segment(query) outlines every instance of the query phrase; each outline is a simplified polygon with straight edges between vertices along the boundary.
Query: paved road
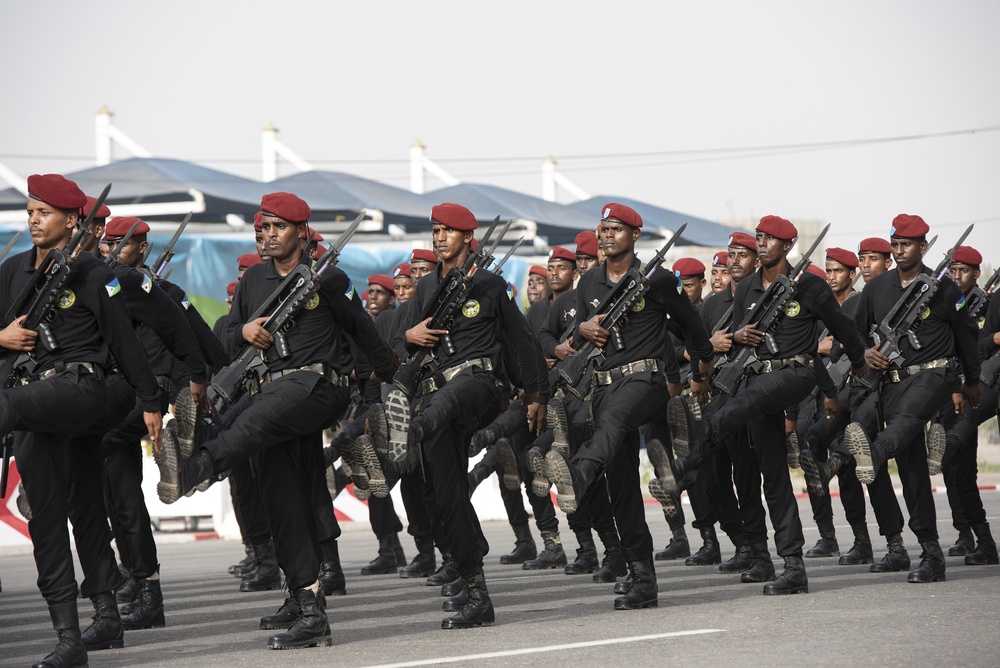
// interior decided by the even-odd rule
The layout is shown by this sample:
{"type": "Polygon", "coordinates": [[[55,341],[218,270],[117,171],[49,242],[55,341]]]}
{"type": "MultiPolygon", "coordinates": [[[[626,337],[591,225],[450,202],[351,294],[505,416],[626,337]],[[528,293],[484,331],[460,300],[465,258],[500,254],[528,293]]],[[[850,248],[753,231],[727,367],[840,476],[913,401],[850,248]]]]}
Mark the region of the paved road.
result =
{"type": "MultiPolygon", "coordinates": [[[[712,665],[930,665],[995,666],[1000,664],[1000,635],[996,612],[1000,607],[1000,566],[966,567],[960,558],[948,558],[947,582],[929,585],[907,585],[904,574],[869,574],[866,567],[840,567],[834,558],[808,561],[811,594],[786,597],[762,597],[760,585],[740,585],[737,577],[719,575],[715,569],[657,562],[661,606],[655,610],[615,612],[610,585],[591,584],[588,576],[568,577],[558,571],[528,572],[514,566],[497,566],[497,556],[512,546],[512,535],[505,524],[493,521],[484,527],[495,552],[488,558],[487,579],[497,610],[497,624],[489,629],[442,631],[439,590],[393,576],[362,577],[353,573],[375,553],[375,540],[363,527],[347,529],[341,541],[342,558],[348,571],[349,596],[330,599],[329,609],[335,644],[332,649],[269,651],[264,649],[267,632],[257,630],[257,617],[275,611],[284,597],[281,592],[241,594],[225,567],[243,556],[240,544],[219,540],[161,546],[168,628],[128,633],[126,649],[91,653],[92,666],[122,666],[425,665],[449,661],[457,665],[712,665]]],[[[29,665],[49,651],[54,639],[43,603],[34,585],[35,571],[30,554],[0,556],[0,665],[29,665]]],[[[669,532],[656,506],[646,513],[658,547],[664,544],[669,532]]],[[[945,546],[955,538],[943,495],[938,495],[939,524],[945,546]]],[[[987,512],[995,527],[1000,527],[1000,492],[985,492],[987,512]]],[[[836,505],[839,537],[846,542],[850,534],[836,505]]],[[[911,534],[905,536],[913,557],[920,551],[911,534]]],[[[807,546],[817,539],[814,528],[806,530],[807,546]]],[[[89,616],[89,601],[80,601],[81,616],[89,616]]],[[[808,517],[808,501],[801,501],[800,510],[808,517]]],[[[724,556],[733,549],[724,539],[724,556]]],[[[576,546],[569,535],[567,550],[576,546]]]]}

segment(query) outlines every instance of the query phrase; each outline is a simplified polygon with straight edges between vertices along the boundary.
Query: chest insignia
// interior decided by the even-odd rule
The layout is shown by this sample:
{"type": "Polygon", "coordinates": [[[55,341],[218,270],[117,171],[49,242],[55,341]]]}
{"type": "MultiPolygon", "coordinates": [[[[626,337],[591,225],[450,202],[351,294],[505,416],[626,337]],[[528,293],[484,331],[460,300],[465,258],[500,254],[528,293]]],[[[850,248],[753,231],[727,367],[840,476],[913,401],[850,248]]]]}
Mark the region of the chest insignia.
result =
{"type": "Polygon", "coordinates": [[[929,306],[925,305],[922,309],[919,316],[920,320],[926,320],[930,315],[931,311],[929,306]]]}
{"type": "Polygon", "coordinates": [[[784,311],[785,315],[789,317],[794,317],[798,315],[801,311],[801,305],[797,301],[793,300],[785,304],[784,311]]]}
{"type": "Polygon", "coordinates": [[[600,304],[600,300],[596,299],[595,299],[590,302],[590,303],[592,307],[596,308],[600,304]]]}
{"type": "Polygon", "coordinates": [[[634,312],[639,312],[643,310],[645,305],[645,299],[643,296],[639,301],[631,306],[631,310],[634,312]]]}
{"type": "Polygon", "coordinates": [[[316,293],[308,300],[304,306],[305,310],[313,310],[319,305],[320,301],[320,297],[318,293],[316,293]]]}
{"type": "MultiPolygon", "coordinates": [[[[67,288],[59,297],[58,302],[58,307],[62,309],[68,309],[74,305],[76,298],[75,292],[67,288]]],[[[106,285],[110,296],[112,296],[121,290],[116,278],[114,281],[114,293],[110,285],[106,285]]]]}
{"type": "Polygon", "coordinates": [[[467,318],[474,318],[480,311],[480,305],[478,301],[474,300],[469,300],[462,305],[462,314],[467,318]]]}

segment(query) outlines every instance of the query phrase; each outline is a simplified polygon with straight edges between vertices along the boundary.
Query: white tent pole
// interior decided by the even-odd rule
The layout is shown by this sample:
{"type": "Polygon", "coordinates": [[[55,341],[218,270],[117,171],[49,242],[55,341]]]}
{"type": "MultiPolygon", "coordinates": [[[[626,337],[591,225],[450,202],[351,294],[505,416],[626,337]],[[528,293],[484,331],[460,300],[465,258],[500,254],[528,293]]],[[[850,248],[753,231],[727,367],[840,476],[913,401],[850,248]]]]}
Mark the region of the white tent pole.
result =
{"type": "Polygon", "coordinates": [[[542,199],[549,202],[556,202],[556,161],[552,156],[548,156],[543,160],[542,169],[542,199]]]}
{"type": "Polygon", "coordinates": [[[96,139],[95,148],[95,162],[97,166],[108,165],[111,161],[111,153],[112,141],[110,132],[112,112],[107,106],[102,106],[97,112],[95,116],[95,135],[96,139]]]}
{"type": "MultiPolygon", "coordinates": [[[[0,163],[0,179],[2,179],[9,184],[15,189],[26,196],[28,195],[27,182],[12,170],[2,163],[0,163]]],[[[24,217],[23,211],[18,211],[18,215],[22,218],[24,217]]]]}
{"type": "Polygon", "coordinates": [[[423,167],[424,157],[424,146],[418,138],[410,145],[410,191],[416,194],[424,194],[424,171],[423,167]]]}
{"type": "Polygon", "coordinates": [[[273,123],[269,122],[261,131],[262,163],[262,178],[264,182],[271,182],[277,179],[277,148],[276,150],[278,128],[273,123]]]}

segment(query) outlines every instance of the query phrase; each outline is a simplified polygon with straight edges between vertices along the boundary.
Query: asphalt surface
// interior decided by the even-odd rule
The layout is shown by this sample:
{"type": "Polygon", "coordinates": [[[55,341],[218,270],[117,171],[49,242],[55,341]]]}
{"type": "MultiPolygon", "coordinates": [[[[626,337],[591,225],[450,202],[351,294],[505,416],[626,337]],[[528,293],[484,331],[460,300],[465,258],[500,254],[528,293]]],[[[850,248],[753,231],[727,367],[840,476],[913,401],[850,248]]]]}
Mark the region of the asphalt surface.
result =
{"type": "MultiPolygon", "coordinates": [[[[264,648],[269,632],[257,630],[259,616],[277,610],[285,592],[238,593],[238,582],[224,571],[243,556],[240,543],[218,540],[162,544],[160,550],[167,628],[126,633],[126,648],[90,653],[92,666],[430,665],[447,662],[456,665],[693,665],[726,666],[926,665],[997,666],[1000,652],[1000,566],[966,567],[962,558],[948,558],[947,582],[924,585],[906,584],[906,573],[870,574],[867,566],[837,566],[837,557],[807,560],[810,594],[764,598],[760,585],[740,585],[738,576],[720,575],[715,567],[687,567],[678,562],[657,562],[659,608],[639,611],[614,612],[611,585],[591,584],[589,576],[566,576],[560,571],[524,571],[518,566],[498,566],[498,557],[512,546],[513,537],[506,523],[490,522],[483,526],[492,546],[485,573],[498,614],[495,627],[444,632],[439,589],[394,576],[359,576],[358,569],[376,554],[376,542],[365,525],[348,527],[340,541],[342,560],[348,573],[348,596],[329,598],[328,608],[334,639],[333,648],[275,651],[264,648]]],[[[55,637],[34,582],[36,573],[30,553],[0,556],[0,665],[29,665],[51,651],[55,637]]],[[[956,538],[944,495],[937,494],[938,518],[944,549],[956,538]]],[[[669,532],[657,506],[648,506],[647,517],[658,549],[666,543],[669,532]]],[[[989,520],[1000,528],[1000,491],[983,492],[989,520]]],[[[838,536],[844,549],[849,547],[851,532],[835,499],[838,536]]],[[[915,565],[920,549],[911,533],[903,534],[915,565]]],[[[807,548],[819,537],[814,526],[806,526],[807,548]]],[[[91,612],[89,601],[79,601],[84,625],[91,612]]],[[[576,542],[567,530],[564,539],[570,556],[576,542]]],[[[885,552],[884,541],[876,536],[876,560],[885,552]]],[[[733,547],[723,537],[723,558],[731,556],[733,547]]],[[[804,499],[799,506],[804,519],[812,516],[804,499]]],[[[698,547],[697,532],[688,529],[693,547],[698,547]]],[[[404,547],[412,557],[412,542],[404,538],[404,547]]]]}

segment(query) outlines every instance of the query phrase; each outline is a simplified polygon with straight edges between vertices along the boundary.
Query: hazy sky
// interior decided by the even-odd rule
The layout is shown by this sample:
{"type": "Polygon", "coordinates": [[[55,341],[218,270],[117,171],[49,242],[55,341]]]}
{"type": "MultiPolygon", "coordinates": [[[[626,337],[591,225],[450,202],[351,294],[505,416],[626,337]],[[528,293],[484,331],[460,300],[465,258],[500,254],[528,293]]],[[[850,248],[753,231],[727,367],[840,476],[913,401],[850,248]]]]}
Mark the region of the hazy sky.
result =
{"type": "Polygon", "coordinates": [[[994,264],[1000,261],[1000,39],[1000,1],[694,2],[443,2],[229,2],[69,2],[0,0],[7,64],[0,75],[8,95],[1,109],[0,161],[24,176],[37,171],[71,171],[93,164],[95,110],[106,104],[116,113],[115,124],[157,156],[176,157],[260,179],[260,129],[271,120],[280,127],[280,140],[318,167],[346,171],[408,187],[408,146],[420,137],[430,157],[462,180],[492,184],[541,195],[541,158],[555,156],[563,173],[590,193],[627,196],[722,222],[776,213],[791,218],[832,221],[831,243],[853,247],[862,236],[885,235],[895,213],[919,213],[950,244],[967,222],[978,221],[972,240],[994,264]],[[806,151],[766,150],[720,160],[710,149],[781,146],[948,133],[979,128],[993,131],[806,151]]]}

